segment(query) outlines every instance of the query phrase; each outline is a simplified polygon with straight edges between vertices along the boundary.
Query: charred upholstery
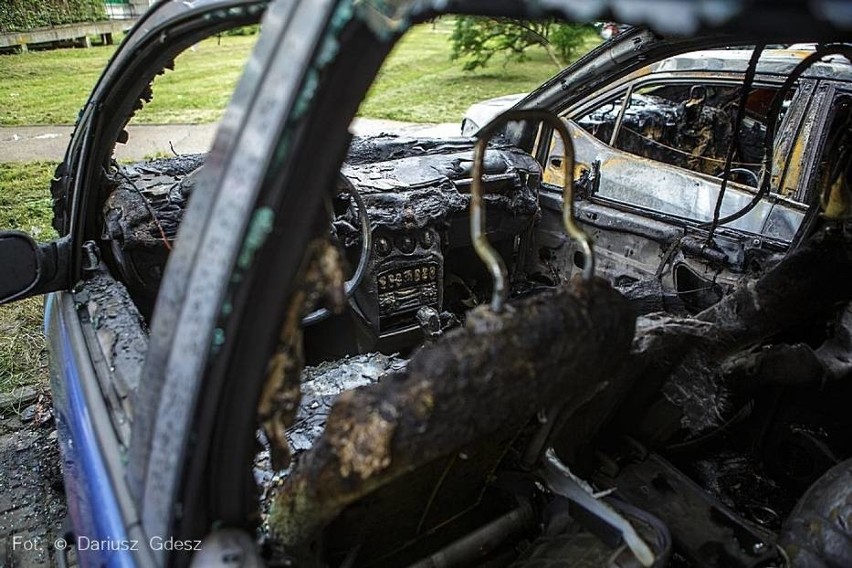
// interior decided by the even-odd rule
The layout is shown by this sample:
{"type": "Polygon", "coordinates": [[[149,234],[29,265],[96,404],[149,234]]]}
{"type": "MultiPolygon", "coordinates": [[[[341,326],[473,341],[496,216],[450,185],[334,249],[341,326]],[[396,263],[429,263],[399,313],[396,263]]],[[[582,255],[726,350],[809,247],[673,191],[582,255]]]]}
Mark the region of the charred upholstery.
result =
{"type": "Polygon", "coordinates": [[[852,460],[847,460],[836,465],[827,472],[804,494],[787,520],[780,536],[780,542],[794,566],[805,568],[820,568],[847,565],[852,552],[852,539],[849,535],[849,525],[852,518],[852,460]]]}
{"type": "MultiPolygon", "coordinates": [[[[666,442],[682,428],[693,438],[718,427],[728,408],[730,396],[723,374],[727,372],[732,383],[743,380],[733,370],[742,359],[740,354],[754,345],[760,345],[790,330],[805,329],[814,321],[832,321],[839,305],[844,305],[852,297],[847,284],[852,275],[852,248],[844,235],[836,230],[827,230],[819,233],[758,280],[741,286],[714,306],[689,319],[660,314],[640,320],[633,352],[642,376],[624,411],[624,417],[632,416],[632,408],[650,416],[658,409],[651,405],[650,398],[660,393],[677,411],[668,424],[657,421],[639,421],[642,438],[654,443],[666,442]]],[[[799,371],[802,366],[796,365],[787,370],[799,371]]],[[[774,380],[784,382],[785,376],[775,376],[774,380]]]]}
{"type": "Polygon", "coordinates": [[[514,436],[536,412],[559,402],[581,397],[599,389],[625,362],[634,330],[634,316],[627,301],[603,281],[575,283],[511,304],[505,312],[498,315],[482,307],[471,312],[464,327],[456,329],[414,354],[406,370],[378,383],[343,393],[332,408],[324,433],[311,450],[303,454],[273,502],[270,525],[274,535],[292,551],[308,545],[339,515],[349,520],[349,527],[335,527],[350,539],[365,538],[363,552],[377,555],[388,550],[372,550],[369,542],[390,530],[399,542],[412,541],[476,504],[490,475],[514,436]],[[471,482],[451,467],[457,453],[496,444],[497,451],[483,451],[489,461],[478,473],[473,501],[457,501],[426,525],[410,517],[410,511],[427,511],[440,493],[453,491],[453,485],[471,482]],[[370,510],[371,530],[359,532],[357,503],[393,485],[404,488],[414,484],[432,489],[415,497],[424,501],[401,510],[393,500],[372,500],[370,510]],[[385,531],[375,527],[376,518],[388,524],[385,531]]]}

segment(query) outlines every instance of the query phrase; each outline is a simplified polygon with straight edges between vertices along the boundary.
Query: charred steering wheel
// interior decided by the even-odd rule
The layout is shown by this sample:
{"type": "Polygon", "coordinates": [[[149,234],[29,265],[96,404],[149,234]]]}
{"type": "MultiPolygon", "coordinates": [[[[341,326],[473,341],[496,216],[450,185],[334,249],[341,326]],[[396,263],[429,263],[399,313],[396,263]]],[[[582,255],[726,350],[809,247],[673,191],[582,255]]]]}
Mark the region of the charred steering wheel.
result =
{"type": "MultiPolygon", "coordinates": [[[[362,197],[356,188],[346,176],[340,173],[339,177],[343,190],[350,195],[349,207],[351,212],[353,205],[358,210],[353,212],[353,216],[357,216],[359,220],[361,239],[361,245],[358,265],[351,278],[344,283],[344,290],[346,298],[350,300],[355,291],[362,282],[370,264],[370,256],[372,248],[372,234],[367,209],[362,197]]],[[[317,323],[329,317],[332,313],[328,308],[321,308],[312,312],[303,318],[302,325],[307,326],[317,323]]]]}

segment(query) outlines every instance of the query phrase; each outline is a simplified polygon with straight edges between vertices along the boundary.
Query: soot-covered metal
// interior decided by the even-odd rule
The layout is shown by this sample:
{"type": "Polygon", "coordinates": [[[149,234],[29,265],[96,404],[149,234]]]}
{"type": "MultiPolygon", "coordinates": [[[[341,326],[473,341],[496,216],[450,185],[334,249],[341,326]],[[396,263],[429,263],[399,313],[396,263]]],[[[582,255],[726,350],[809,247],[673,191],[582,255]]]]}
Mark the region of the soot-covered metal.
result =
{"type": "MultiPolygon", "coordinates": [[[[458,266],[451,261],[471,252],[468,228],[473,141],[466,139],[432,140],[383,135],[379,137],[355,139],[342,172],[363,200],[373,235],[372,271],[357,295],[361,312],[380,337],[416,326],[418,309],[425,307],[444,313],[444,323],[453,320],[445,298],[446,280],[467,282],[474,287],[485,280],[473,271],[480,265],[458,266]]],[[[492,238],[513,245],[512,240],[532,226],[539,213],[538,194],[541,177],[540,165],[528,154],[511,146],[493,144],[487,153],[484,167],[485,199],[492,238]]],[[[360,236],[356,214],[350,207],[340,218],[338,234],[347,245],[356,249],[360,236]]]]}

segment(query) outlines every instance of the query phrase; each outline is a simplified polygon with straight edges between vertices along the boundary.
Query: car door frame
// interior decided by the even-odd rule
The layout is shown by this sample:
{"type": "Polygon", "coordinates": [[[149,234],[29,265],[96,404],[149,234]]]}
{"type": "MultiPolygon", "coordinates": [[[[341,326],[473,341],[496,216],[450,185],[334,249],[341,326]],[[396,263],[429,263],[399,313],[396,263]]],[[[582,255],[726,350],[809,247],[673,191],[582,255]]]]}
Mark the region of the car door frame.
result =
{"type": "MultiPolygon", "coordinates": [[[[69,513],[71,545],[82,543],[88,545],[76,551],[79,562],[86,564],[154,566],[156,558],[140,528],[140,506],[128,484],[127,459],[129,449],[118,433],[103,385],[112,383],[114,368],[107,362],[90,321],[76,294],[97,269],[101,259],[96,245],[86,243],[97,240],[101,229],[96,215],[105,197],[93,189],[100,186],[102,169],[112,156],[112,151],[141,96],[154,77],[173,57],[198,41],[223,30],[257,22],[267,3],[263,0],[204,0],[192,3],[164,1],[152,6],[131,30],[108,63],[81,112],[64,159],[58,168],[51,187],[54,198],[54,228],[71,239],[70,267],[67,282],[77,284],[49,295],[45,302],[45,331],[49,340],[50,374],[69,513]],[[160,42],[173,35],[180,38],[164,50],[160,42]]],[[[57,548],[58,555],[67,553],[57,548]]]]}
{"type": "Polygon", "coordinates": [[[790,247],[790,251],[801,244],[812,232],[820,217],[821,208],[816,205],[816,184],[818,173],[818,160],[824,150],[825,139],[828,133],[828,117],[831,112],[835,98],[841,95],[852,96],[852,80],[845,81],[833,79],[822,78],[815,82],[812,121],[814,125],[808,132],[801,135],[795,152],[791,152],[791,156],[802,156],[798,172],[799,198],[806,201],[812,205],[790,247]]]}

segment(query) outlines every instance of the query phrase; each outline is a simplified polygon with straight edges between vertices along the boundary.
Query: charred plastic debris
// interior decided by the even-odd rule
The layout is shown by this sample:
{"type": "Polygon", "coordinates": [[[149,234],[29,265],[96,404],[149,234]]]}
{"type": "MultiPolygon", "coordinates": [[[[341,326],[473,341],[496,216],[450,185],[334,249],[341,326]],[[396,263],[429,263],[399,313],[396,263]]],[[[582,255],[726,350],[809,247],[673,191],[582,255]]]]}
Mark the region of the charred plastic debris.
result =
{"type": "MultiPolygon", "coordinates": [[[[389,334],[402,331],[425,318],[436,317],[443,323],[432,333],[437,334],[468,308],[479,304],[489,291],[490,280],[483,266],[472,257],[467,233],[473,159],[471,140],[405,140],[393,136],[354,140],[341,174],[356,188],[364,203],[373,238],[372,277],[365,281],[358,293],[357,302],[368,325],[360,331],[364,342],[373,342],[387,350],[395,348],[389,334]]],[[[530,155],[512,147],[494,144],[484,164],[485,200],[491,214],[489,225],[494,241],[510,256],[516,246],[515,237],[529,230],[538,215],[537,193],[541,178],[540,167],[530,155]]],[[[340,218],[338,235],[350,250],[356,250],[355,242],[363,237],[350,207],[340,218]]]]}
{"type": "MultiPolygon", "coordinates": [[[[529,250],[543,213],[537,198],[542,170],[529,154],[497,142],[490,147],[484,167],[489,240],[508,265],[512,302],[502,314],[486,309],[492,281],[472,249],[468,233],[473,143],[467,140],[417,140],[386,136],[355,140],[341,172],[345,178],[334,201],[333,237],[353,268],[360,263],[366,214],[372,237],[368,271],[348,302],[347,312],[303,329],[290,317],[278,388],[291,390],[294,371],[300,388],[285,392],[293,414],[274,419],[286,431],[279,441],[266,427],[258,430],[261,451],[254,465],[261,499],[260,540],[269,563],[342,566],[461,565],[508,566],[845,566],[852,562],[850,485],[852,366],[852,239],[842,219],[826,219],[810,239],[777,264],[704,302],[701,308],[680,301],[656,281],[632,282],[623,295],[602,279],[540,281],[524,270],[540,251],[529,250]],[[285,468],[273,468],[275,446],[284,444],[293,458],[285,468]]],[[[103,215],[112,256],[141,314],[149,318],[162,270],[204,157],[191,155],[115,169],[103,215]]],[[[646,125],[676,111],[643,114],[646,125]]]]}
{"type": "Polygon", "coordinates": [[[109,182],[110,188],[104,208],[105,240],[109,244],[121,281],[126,283],[137,305],[146,317],[150,317],[164,268],[191,192],[194,186],[198,170],[203,163],[204,155],[184,155],[127,166],[115,165],[109,182]]]}

